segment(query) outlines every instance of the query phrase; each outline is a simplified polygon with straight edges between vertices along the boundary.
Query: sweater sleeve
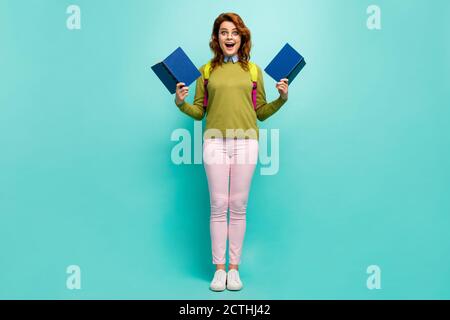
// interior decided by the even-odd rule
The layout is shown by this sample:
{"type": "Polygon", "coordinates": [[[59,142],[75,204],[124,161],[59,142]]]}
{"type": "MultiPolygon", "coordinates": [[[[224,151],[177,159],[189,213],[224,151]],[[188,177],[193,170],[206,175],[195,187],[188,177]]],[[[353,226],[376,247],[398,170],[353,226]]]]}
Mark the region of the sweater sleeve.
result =
{"type": "Polygon", "coordinates": [[[267,104],[264,84],[263,75],[261,70],[259,66],[257,66],[258,71],[257,90],[257,107],[256,112],[258,120],[263,121],[268,118],[280,109],[284,104],[288,100],[284,100],[281,96],[275,100],[267,104]]]}
{"type": "Polygon", "coordinates": [[[193,104],[186,102],[186,98],[182,104],[178,106],[181,111],[191,117],[197,120],[202,120],[206,113],[203,107],[204,91],[204,77],[203,73],[204,65],[199,69],[201,76],[196,81],[196,87],[194,100],[193,104]]]}

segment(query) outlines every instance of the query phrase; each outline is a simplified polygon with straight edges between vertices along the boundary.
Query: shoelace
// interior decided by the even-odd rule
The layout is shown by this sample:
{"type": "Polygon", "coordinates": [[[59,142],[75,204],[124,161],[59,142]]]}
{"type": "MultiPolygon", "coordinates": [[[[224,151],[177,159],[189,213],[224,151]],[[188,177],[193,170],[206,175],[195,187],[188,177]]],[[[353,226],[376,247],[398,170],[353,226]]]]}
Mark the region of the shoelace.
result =
{"type": "Polygon", "coordinates": [[[214,280],[215,282],[220,281],[222,282],[222,278],[224,277],[220,276],[224,273],[222,272],[216,272],[215,275],[215,280],[214,280]]]}
{"type": "Polygon", "coordinates": [[[229,274],[231,274],[230,279],[230,280],[238,282],[240,281],[238,281],[239,277],[238,273],[235,271],[234,271],[229,274]]]}

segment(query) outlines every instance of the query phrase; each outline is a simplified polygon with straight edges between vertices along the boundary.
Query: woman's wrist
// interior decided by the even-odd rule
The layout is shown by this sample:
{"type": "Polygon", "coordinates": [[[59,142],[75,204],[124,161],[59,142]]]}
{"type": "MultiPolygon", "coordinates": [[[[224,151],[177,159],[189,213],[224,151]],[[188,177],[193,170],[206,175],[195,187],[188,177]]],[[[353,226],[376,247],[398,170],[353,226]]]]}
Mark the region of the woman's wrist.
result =
{"type": "Polygon", "coordinates": [[[175,98],[175,103],[179,109],[184,103],[184,101],[178,102],[175,98]]]}

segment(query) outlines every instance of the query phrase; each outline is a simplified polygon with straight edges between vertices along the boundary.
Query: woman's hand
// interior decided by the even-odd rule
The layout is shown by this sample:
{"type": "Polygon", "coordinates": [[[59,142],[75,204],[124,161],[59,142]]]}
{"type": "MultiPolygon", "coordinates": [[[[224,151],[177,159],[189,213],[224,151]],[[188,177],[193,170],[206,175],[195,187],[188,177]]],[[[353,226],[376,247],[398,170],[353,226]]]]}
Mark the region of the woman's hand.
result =
{"type": "Polygon", "coordinates": [[[276,87],[278,90],[282,99],[287,100],[288,98],[288,79],[284,78],[279,81],[281,82],[277,82],[276,87]]]}
{"type": "Polygon", "coordinates": [[[178,82],[176,86],[176,97],[175,102],[178,106],[182,104],[184,101],[189,92],[189,87],[184,85],[186,84],[182,82],[178,82]]]}

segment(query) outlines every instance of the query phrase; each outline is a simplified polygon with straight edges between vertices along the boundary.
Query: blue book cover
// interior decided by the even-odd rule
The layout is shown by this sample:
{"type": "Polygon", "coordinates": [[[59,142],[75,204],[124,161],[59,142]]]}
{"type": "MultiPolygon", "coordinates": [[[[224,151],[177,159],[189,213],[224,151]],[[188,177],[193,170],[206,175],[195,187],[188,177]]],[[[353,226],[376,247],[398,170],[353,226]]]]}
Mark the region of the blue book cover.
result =
{"type": "Polygon", "coordinates": [[[169,91],[173,95],[176,91],[176,84],[179,82],[184,82],[187,87],[201,75],[199,71],[186,54],[179,46],[175,51],[170,54],[167,58],[151,67],[154,72],[169,91]]]}
{"type": "Polygon", "coordinates": [[[299,53],[292,47],[287,43],[285,45],[264,70],[276,81],[279,82],[281,79],[286,78],[289,80],[289,84],[293,83],[292,82],[306,64],[304,57],[299,53]]]}

